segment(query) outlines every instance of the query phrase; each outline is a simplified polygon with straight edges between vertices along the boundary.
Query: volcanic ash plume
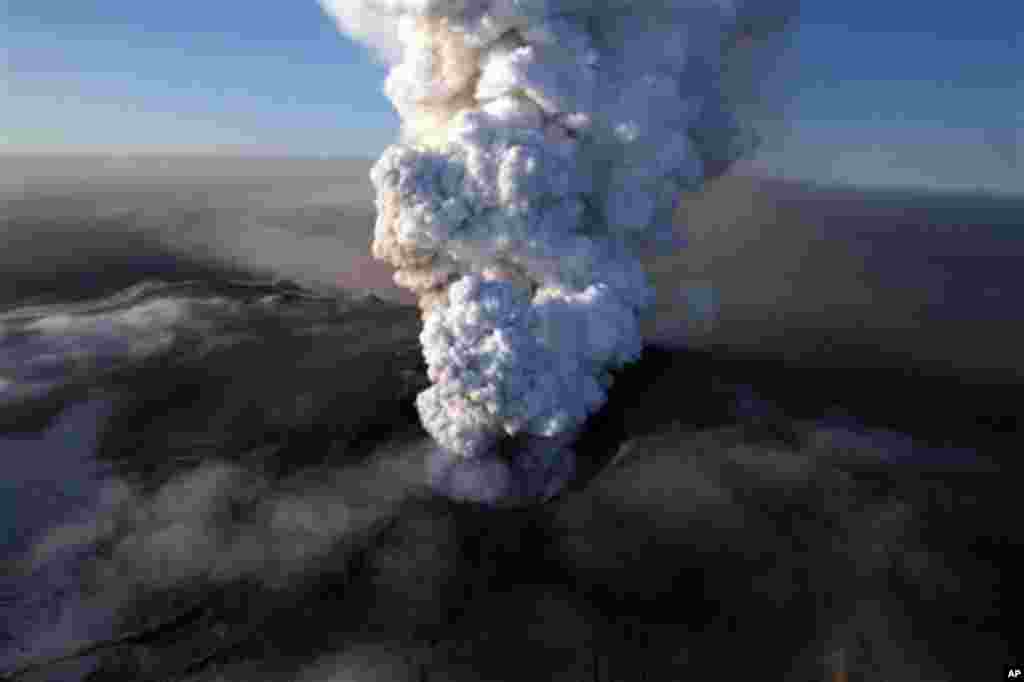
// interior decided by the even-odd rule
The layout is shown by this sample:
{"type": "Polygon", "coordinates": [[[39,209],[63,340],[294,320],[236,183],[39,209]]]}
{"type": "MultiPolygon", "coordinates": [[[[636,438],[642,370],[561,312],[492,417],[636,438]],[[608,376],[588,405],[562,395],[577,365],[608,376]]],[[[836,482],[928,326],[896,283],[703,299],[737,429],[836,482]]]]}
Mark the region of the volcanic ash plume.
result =
{"type": "Polygon", "coordinates": [[[651,242],[672,245],[672,216],[681,190],[699,187],[709,174],[718,173],[751,147],[751,136],[732,111],[722,85],[722,65],[733,45],[760,24],[777,26],[779,17],[751,0],[740,6],[728,0],[323,0],[344,30],[373,46],[393,64],[384,89],[403,119],[402,142],[387,149],[372,171],[378,211],[372,254],[397,268],[395,282],[417,293],[424,322],[421,338],[433,385],[417,398],[425,429],[454,457],[471,458],[490,452],[504,435],[549,438],[562,442],[605,402],[612,371],[636,359],[642,350],[637,316],[653,296],[636,253],[651,242]]]}

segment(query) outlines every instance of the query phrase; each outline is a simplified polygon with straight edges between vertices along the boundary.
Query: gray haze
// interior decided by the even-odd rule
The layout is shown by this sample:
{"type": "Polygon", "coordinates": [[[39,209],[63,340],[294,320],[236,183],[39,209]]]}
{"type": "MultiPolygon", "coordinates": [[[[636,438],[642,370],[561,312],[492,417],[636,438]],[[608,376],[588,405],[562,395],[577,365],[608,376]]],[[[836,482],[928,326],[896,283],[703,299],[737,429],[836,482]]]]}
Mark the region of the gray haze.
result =
{"type": "MultiPolygon", "coordinates": [[[[683,341],[699,346],[721,343],[815,354],[826,336],[835,350],[848,346],[876,351],[897,363],[902,358],[955,370],[1003,370],[1020,377],[1023,366],[1017,356],[1024,334],[1014,303],[1024,291],[1016,265],[1024,254],[1024,200],[960,194],[853,191],[739,175],[722,178],[700,194],[683,198],[679,231],[689,239],[689,247],[678,253],[647,258],[659,301],[644,323],[648,339],[683,341]]],[[[413,301],[391,282],[391,269],[369,257],[374,213],[368,161],[295,159],[35,157],[0,157],[4,223],[0,228],[0,268],[8,280],[0,290],[0,305],[47,291],[47,282],[64,273],[75,277],[82,291],[104,285],[96,277],[99,263],[113,288],[133,285],[141,276],[184,278],[197,273],[177,272],[182,260],[232,266],[329,288],[368,289],[390,300],[413,301]]]]}

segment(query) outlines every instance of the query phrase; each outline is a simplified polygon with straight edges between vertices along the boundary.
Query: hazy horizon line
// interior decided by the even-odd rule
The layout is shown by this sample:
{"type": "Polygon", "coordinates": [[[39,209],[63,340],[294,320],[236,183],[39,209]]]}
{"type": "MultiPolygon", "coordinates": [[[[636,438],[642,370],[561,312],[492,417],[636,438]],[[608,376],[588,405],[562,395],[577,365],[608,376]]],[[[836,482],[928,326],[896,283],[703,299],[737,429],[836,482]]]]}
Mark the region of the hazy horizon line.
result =
{"type": "MultiPolygon", "coordinates": [[[[360,162],[371,164],[377,160],[376,156],[347,155],[330,153],[319,154],[290,152],[235,150],[135,150],[131,151],[63,150],[0,150],[0,161],[15,159],[67,159],[124,161],[141,160],[149,161],[198,159],[224,161],[257,161],[360,162]]],[[[998,199],[1019,200],[1024,199],[1024,193],[988,186],[940,186],[854,182],[783,173],[761,165],[755,159],[738,162],[727,175],[760,180],[770,180],[793,184],[809,185],[821,189],[841,189],[866,192],[897,193],[909,193],[931,195],[959,195],[975,197],[982,196],[998,199]]]]}

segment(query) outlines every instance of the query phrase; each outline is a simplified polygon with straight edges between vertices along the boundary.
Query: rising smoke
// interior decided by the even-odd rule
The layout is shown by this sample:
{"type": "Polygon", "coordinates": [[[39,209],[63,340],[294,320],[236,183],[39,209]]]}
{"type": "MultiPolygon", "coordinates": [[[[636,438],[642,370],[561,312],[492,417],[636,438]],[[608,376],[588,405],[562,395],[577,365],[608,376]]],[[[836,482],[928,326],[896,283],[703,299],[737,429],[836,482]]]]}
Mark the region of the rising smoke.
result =
{"type": "MultiPolygon", "coordinates": [[[[572,475],[566,445],[588,417],[605,403],[613,372],[639,357],[642,343],[637,317],[653,298],[637,252],[653,244],[674,247],[673,216],[681,191],[695,189],[753,148],[756,135],[737,114],[737,83],[724,78],[734,46],[777,31],[791,14],[768,2],[716,0],[653,1],[509,0],[321,0],[344,30],[374,47],[393,65],[384,88],[403,120],[401,142],[387,149],[372,171],[378,214],[372,248],[374,256],[396,267],[395,282],[417,294],[424,324],[421,340],[433,385],[417,397],[421,421],[452,463],[489,456],[508,436],[522,439],[544,481],[519,492],[546,495],[558,487],[550,472],[572,475]]],[[[502,489],[501,473],[479,474],[502,489]]]]}

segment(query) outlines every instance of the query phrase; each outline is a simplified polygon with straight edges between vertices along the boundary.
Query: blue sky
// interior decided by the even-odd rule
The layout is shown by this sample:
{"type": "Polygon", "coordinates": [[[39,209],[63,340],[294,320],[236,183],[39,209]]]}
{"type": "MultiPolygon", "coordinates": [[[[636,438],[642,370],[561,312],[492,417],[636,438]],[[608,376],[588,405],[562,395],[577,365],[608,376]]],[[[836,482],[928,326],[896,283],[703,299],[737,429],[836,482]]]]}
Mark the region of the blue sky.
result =
{"type": "MultiPolygon", "coordinates": [[[[0,147],[13,151],[166,152],[207,151],[374,157],[394,137],[398,121],[380,90],[385,71],[366,51],[339,34],[314,0],[246,4],[232,0],[178,0],[172,4],[119,0],[6,0],[0,35],[6,53],[0,79],[0,147]]],[[[782,124],[771,126],[766,144],[753,163],[762,171],[780,175],[860,184],[976,188],[1024,193],[1024,47],[1017,36],[1024,24],[1024,2],[981,0],[970,5],[922,0],[804,0],[804,10],[779,77],[782,124]]]]}

